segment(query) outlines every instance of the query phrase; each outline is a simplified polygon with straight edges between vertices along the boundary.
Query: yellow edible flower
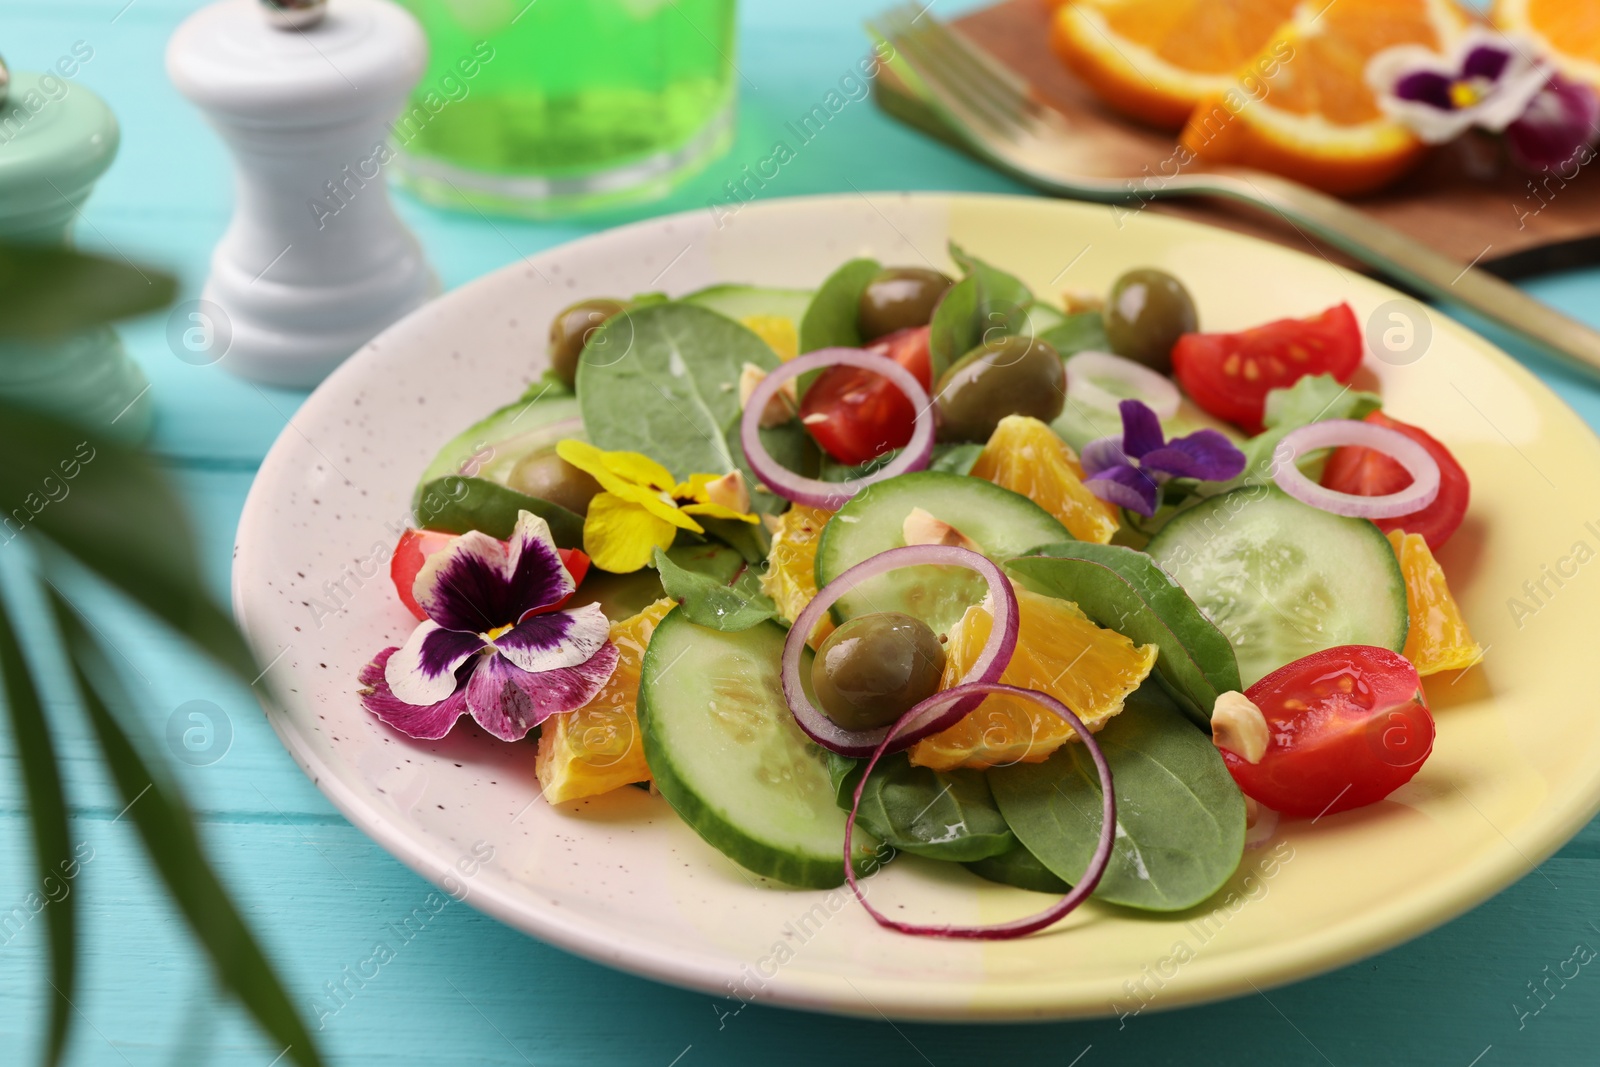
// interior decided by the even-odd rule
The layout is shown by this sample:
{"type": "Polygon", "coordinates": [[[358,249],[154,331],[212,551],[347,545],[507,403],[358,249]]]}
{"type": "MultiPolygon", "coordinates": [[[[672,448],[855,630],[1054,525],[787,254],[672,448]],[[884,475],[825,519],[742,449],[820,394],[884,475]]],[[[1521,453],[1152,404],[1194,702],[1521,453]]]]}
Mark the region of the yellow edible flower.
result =
{"type": "Polygon", "coordinates": [[[756,515],[748,513],[748,495],[740,475],[693,474],[688,482],[677,484],[668,470],[643,454],[625,451],[606,452],[582,441],[567,438],[556,445],[559,457],[593,477],[603,490],[590,501],[584,527],[584,549],[596,567],[615,573],[632,573],[651,562],[655,548],[669,548],[680,528],[701,534],[705,531],[693,516],[757,523],[756,515]]]}

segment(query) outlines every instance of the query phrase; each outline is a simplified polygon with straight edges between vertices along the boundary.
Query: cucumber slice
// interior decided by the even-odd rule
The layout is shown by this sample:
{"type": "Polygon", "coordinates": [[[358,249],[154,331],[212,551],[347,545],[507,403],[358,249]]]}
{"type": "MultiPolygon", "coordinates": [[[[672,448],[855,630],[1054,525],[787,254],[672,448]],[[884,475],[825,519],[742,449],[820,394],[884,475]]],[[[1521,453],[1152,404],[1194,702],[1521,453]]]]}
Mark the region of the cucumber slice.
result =
{"type": "Polygon", "coordinates": [[[790,319],[798,327],[813,297],[810,290],[775,289],[733,284],[723,284],[705,288],[679,298],[680,302],[694,304],[738,321],[754,315],[774,315],[790,319]]]}
{"type": "MultiPolygon", "coordinates": [[[[801,733],[782,695],[778,668],[786,631],[770,622],[739,632],[723,632],[695,626],[676,608],[657,625],[643,661],[638,706],[644,753],[660,792],[684,820],[710,844],[748,870],[797,886],[826,889],[842,884],[845,814],[837,808],[825,752],[801,733]]],[[[864,852],[876,843],[858,833],[856,843],[864,852]]],[[[801,672],[809,674],[809,654],[801,672]]]]}
{"type": "Polygon", "coordinates": [[[1181,586],[1233,644],[1243,685],[1248,686],[1279,667],[1322,649],[1351,644],[1372,645],[1399,651],[1404,648],[1409,622],[1404,580],[1395,555],[1383,533],[1369,520],[1343,517],[1302,504],[1273,487],[1253,486],[1222,494],[1179,514],[1148,544],[1147,551],[1181,586]]]}
{"type": "Polygon", "coordinates": [[[582,517],[556,504],[521,493],[481,478],[446,478],[420,487],[414,517],[422,528],[460,535],[476,530],[503,541],[511,537],[521,511],[528,511],[546,520],[553,540],[561,548],[582,548],[584,521],[582,517]]]}
{"type": "Polygon", "coordinates": [[[1023,332],[1034,337],[1044,339],[1043,335],[1066,324],[1067,316],[1062,312],[1047,304],[1035,302],[1028,308],[1025,326],[1023,332]]]}
{"type": "Polygon", "coordinates": [[[553,445],[564,437],[583,437],[582,417],[576,397],[559,387],[536,382],[524,397],[500,408],[461,432],[442,447],[418,480],[418,490],[436,480],[447,476],[471,475],[502,485],[506,483],[512,469],[528,454],[553,445]]]}
{"type": "MultiPolygon", "coordinates": [[[[904,545],[902,527],[907,514],[919,507],[951,525],[978,544],[988,557],[1002,563],[1042,545],[1073,540],[1060,522],[1028,498],[984,480],[946,472],[930,470],[903,475],[868,487],[844,505],[823,529],[816,558],[816,578],[819,590],[852,566],[886,550],[904,545]]],[[[901,611],[922,619],[941,634],[949,631],[968,606],[984,598],[986,585],[976,573],[940,568],[908,567],[866,582],[838,600],[833,611],[838,622],[871,611],[901,611]]]]}

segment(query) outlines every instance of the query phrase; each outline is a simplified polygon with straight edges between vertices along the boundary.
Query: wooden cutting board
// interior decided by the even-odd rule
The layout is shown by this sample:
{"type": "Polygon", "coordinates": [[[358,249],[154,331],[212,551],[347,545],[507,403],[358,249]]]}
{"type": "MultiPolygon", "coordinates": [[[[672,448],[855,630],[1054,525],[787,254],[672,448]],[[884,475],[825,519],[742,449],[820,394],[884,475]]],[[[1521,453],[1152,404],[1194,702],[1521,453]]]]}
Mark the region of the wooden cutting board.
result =
{"type": "MultiPolygon", "coordinates": [[[[1387,189],[1353,202],[1374,218],[1466,263],[1474,262],[1506,278],[1600,263],[1600,177],[1600,159],[1567,180],[1555,175],[1536,178],[1513,167],[1490,141],[1463,141],[1436,149],[1413,173],[1387,189]]],[[[1142,128],[1110,111],[1064,66],[1048,46],[1050,14],[1043,0],[1005,0],[954,21],[953,26],[1037,87],[1045,99],[1060,109],[1105,158],[1122,161],[1130,181],[1161,173],[1177,145],[1173,134],[1142,128]]],[[[1152,201],[1143,209],[1192,218],[1304,249],[1311,239],[1280,220],[1215,200],[1152,201]]],[[[887,113],[949,143],[956,143],[939,119],[885,66],[875,82],[875,99],[887,113]]],[[[1349,263],[1347,258],[1324,246],[1326,255],[1349,263]]]]}

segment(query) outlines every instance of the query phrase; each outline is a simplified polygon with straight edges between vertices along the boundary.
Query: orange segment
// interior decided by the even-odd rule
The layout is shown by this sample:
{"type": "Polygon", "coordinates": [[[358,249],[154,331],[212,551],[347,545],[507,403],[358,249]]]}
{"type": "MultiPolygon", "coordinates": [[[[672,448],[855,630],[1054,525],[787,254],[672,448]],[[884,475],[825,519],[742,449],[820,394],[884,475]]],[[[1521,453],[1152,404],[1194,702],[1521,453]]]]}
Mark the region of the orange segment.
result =
{"type": "Polygon", "coordinates": [[[1496,26],[1509,33],[1518,33],[1532,39],[1541,51],[1550,56],[1562,72],[1575,79],[1600,88],[1600,5],[1579,0],[1495,0],[1491,17],[1496,26]]]}
{"type": "Polygon", "coordinates": [[[742,324],[762,338],[784,362],[797,357],[799,345],[797,327],[793,320],[785,316],[766,314],[750,315],[741,320],[742,324]]]}
{"type": "Polygon", "coordinates": [[[1441,50],[1467,26],[1467,16],[1450,0],[1338,0],[1301,6],[1293,20],[1283,25],[1251,60],[1240,67],[1226,89],[1208,94],[1190,117],[1182,135],[1182,146],[1207,163],[1233,163],[1273,171],[1336,194],[1347,195],[1374,190],[1399,176],[1422,156],[1423,146],[1408,130],[1383,116],[1364,77],[1368,61],[1379,52],[1406,43],[1441,50]]]}
{"type": "Polygon", "coordinates": [[[611,624],[610,639],[619,649],[619,662],[610,679],[588,704],[577,710],[548,718],[541,729],[535,767],[546,800],[553,804],[601,794],[626,785],[652,779],[644,757],[636,704],[643,656],[655,627],[677,601],[664,597],[630,618],[611,624]]]}
{"type": "Polygon", "coordinates": [[[1119,527],[1117,508],[1093,495],[1083,484],[1084,471],[1074,451],[1042,421],[1024,416],[1009,416],[1001,420],[970,473],[1030,498],[1058,519],[1079,540],[1107,544],[1119,527]]]}
{"type": "Polygon", "coordinates": [[[1299,0],[1074,0],[1059,6],[1053,21],[1052,45],[1066,64],[1110,106],[1137,120],[1168,129],[1180,128],[1200,98],[1225,91],[1233,82],[1234,71],[1257,54],[1279,26],[1290,17],[1299,0]]]}
{"type": "MultiPolygon", "coordinates": [[[[822,530],[834,513],[828,510],[796,504],[776,520],[766,571],[760,578],[761,590],[773,600],[784,618],[792,623],[816,594],[815,557],[822,530]]],[[[825,615],[810,639],[814,648],[833,630],[832,620],[825,615]]]]}
{"type": "MultiPolygon", "coordinates": [[[[1004,683],[1048,693],[1071,708],[1093,731],[1122,710],[1125,697],[1141,684],[1155,664],[1158,651],[1155,645],[1137,646],[1121,634],[1097,626],[1071,602],[1018,589],[1019,631],[1017,648],[1001,679],[1004,683]]],[[[908,752],[911,763],[941,770],[963,767],[983,768],[1017,762],[1039,762],[1076,735],[1065,721],[1029,701],[994,695],[952,727],[915,743],[908,752]]],[[[980,606],[972,606],[949,633],[942,689],[957,684],[975,661],[992,628],[992,617],[980,606]]]]}
{"type": "Polygon", "coordinates": [[[1484,652],[1470,634],[1457,604],[1449,590],[1444,573],[1421,535],[1395,530],[1387,535],[1399,561],[1406,585],[1410,626],[1403,654],[1416,668],[1420,676],[1472,666],[1484,652]]]}

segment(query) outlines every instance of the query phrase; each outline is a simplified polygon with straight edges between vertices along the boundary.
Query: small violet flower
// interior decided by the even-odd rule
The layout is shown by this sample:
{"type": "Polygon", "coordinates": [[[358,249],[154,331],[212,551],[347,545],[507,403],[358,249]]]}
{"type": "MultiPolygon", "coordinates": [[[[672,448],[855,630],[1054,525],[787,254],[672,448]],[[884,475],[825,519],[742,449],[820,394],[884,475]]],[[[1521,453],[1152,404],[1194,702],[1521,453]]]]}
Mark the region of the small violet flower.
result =
{"type": "Polygon", "coordinates": [[[1220,432],[1207,428],[1169,441],[1165,440],[1158,415],[1144,403],[1132,399],[1120,401],[1119,408],[1123,425],[1122,438],[1104,437],[1087,443],[1080,457],[1087,476],[1085,486],[1099,498],[1146,516],[1153,515],[1158,505],[1160,485],[1172,478],[1190,478],[1206,481],[1224,481],[1239,475],[1247,463],[1245,455],[1220,432]]]}
{"type": "Polygon", "coordinates": [[[1559,73],[1554,73],[1523,114],[1505,130],[1505,142],[1512,159],[1524,170],[1537,173],[1567,166],[1572,163],[1585,164],[1592,158],[1591,150],[1600,135],[1600,94],[1587,84],[1576,82],[1559,73]]]}
{"type": "Polygon", "coordinates": [[[1564,163],[1596,140],[1600,101],[1592,88],[1561,76],[1531,42],[1477,25],[1464,33],[1445,55],[1416,44],[1390,48],[1373,56],[1366,69],[1366,79],[1384,113],[1430,145],[1453,140],[1473,127],[1504,134],[1517,165],[1536,171],[1564,163]]]}
{"type": "Polygon", "coordinates": [[[402,646],[384,649],[360,672],[362,704],[379,720],[413,738],[433,740],[444,737],[463,714],[469,713],[484,730],[503,741],[518,741],[548,716],[580,708],[594,696],[614,672],[620,654],[609,638],[609,622],[597,603],[569,610],[553,610],[575,590],[575,583],[561,561],[544,519],[523,511],[507,544],[474,530],[428,558],[415,579],[412,595],[427,616],[402,646]]]}

